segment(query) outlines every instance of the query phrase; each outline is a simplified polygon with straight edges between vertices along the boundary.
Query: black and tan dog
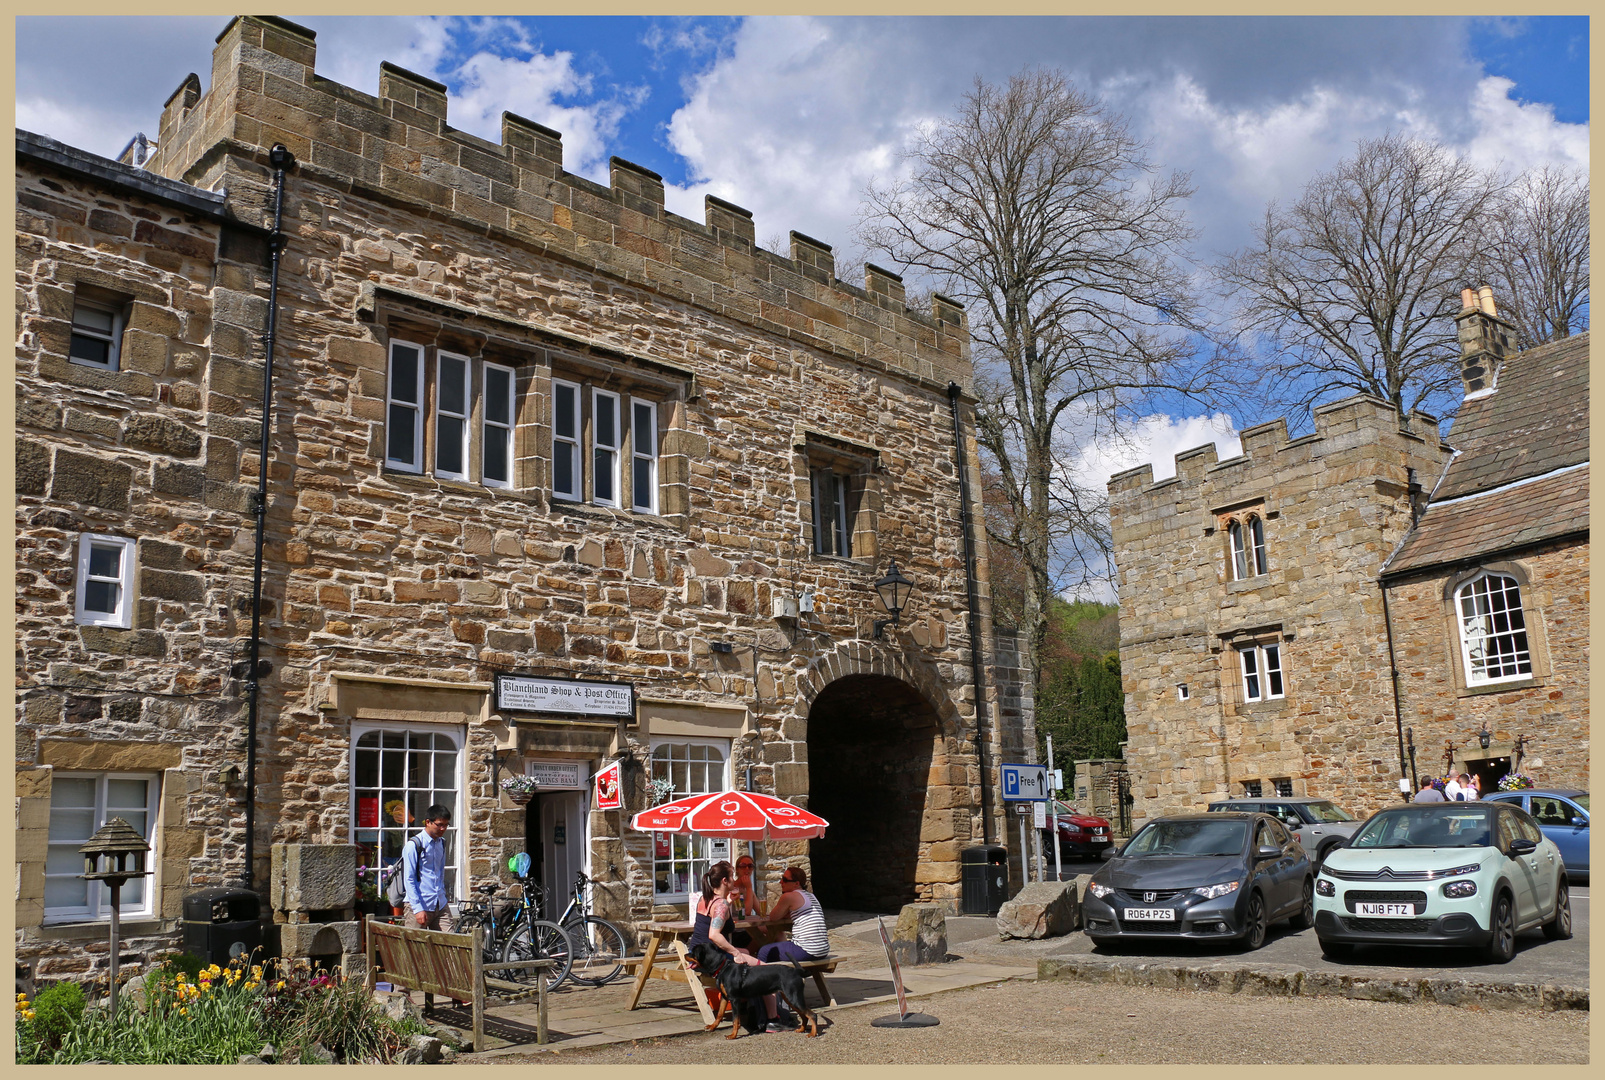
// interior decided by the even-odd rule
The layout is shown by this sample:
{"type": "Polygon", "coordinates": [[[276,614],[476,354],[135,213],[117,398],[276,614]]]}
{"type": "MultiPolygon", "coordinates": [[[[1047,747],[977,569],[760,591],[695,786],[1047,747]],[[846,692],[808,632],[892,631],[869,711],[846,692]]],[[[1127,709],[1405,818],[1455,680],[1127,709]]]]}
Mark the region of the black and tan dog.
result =
{"type": "Polygon", "coordinates": [[[732,1029],[727,1039],[738,1039],[742,1025],[738,1018],[750,1002],[756,1005],[758,1017],[763,1015],[762,996],[773,993],[787,1003],[800,1019],[798,1030],[813,1038],[818,1035],[817,1018],[804,1005],[805,983],[800,969],[793,965],[780,963],[751,966],[737,963],[727,954],[710,944],[698,943],[687,951],[692,965],[715,980],[722,994],[714,1022],[707,1030],[716,1030],[728,1009],[732,1011],[732,1029]]]}

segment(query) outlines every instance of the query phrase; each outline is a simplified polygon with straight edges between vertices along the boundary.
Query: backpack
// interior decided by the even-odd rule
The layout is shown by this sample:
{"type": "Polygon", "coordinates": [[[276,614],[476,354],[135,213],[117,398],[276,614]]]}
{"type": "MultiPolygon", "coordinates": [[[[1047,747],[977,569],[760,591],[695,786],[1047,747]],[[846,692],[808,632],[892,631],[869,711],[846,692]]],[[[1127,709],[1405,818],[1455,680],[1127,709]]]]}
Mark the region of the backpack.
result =
{"type": "MultiPolygon", "coordinates": [[[[403,852],[393,862],[385,872],[380,884],[385,897],[394,908],[404,907],[406,902],[406,889],[403,852]]],[[[413,836],[409,843],[417,842],[424,834],[420,833],[413,836]]],[[[418,854],[421,859],[424,849],[420,844],[418,854]]]]}

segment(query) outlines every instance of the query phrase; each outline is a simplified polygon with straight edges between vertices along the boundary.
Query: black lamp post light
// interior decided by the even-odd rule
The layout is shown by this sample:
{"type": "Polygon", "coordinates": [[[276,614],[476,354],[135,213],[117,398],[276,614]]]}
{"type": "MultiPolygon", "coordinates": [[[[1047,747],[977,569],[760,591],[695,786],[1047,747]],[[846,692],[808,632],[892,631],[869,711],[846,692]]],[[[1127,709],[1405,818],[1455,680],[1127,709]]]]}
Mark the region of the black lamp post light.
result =
{"type": "Polygon", "coordinates": [[[113,818],[106,822],[79,850],[85,859],[85,872],[80,876],[88,881],[99,880],[105,882],[110,891],[109,1014],[114,1020],[117,1013],[120,937],[120,889],[130,878],[145,876],[151,872],[129,868],[127,864],[132,857],[150,851],[149,843],[123,818],[113,818]],[[106,861],[102,868],[102,856],[106,861]]]}
{"type": "Polygon", "coordinates": [[[1484,750],[1490,749],[1492,734],[1487,725],[1485,720],[1477,734],[1480,746],[1484,750]]]}
{"type": "Polygon", "coordinates": [[[873,628],[873,638],[880,638],[886,625],[899,626],[900,615],[913,588],[913,583],[902,574],[893,557],[890,561],[887,573],[875,582],[874,586],[885,609],[891,614],[892,618],[875,620],[873,628]]]}

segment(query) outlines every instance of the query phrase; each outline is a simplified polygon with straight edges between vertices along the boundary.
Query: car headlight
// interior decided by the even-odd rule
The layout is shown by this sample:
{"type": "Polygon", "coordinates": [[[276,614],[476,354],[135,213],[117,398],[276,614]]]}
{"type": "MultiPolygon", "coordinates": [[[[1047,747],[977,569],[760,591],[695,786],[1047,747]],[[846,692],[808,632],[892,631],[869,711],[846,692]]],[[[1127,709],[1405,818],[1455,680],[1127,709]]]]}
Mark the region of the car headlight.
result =
{"type": "Polygon", "coordinates": [[[1231,881],[1210,886],[1195,888],[1192,893],[1205,899],[1212,899],[1227,895],[1238,890],[1241,883],[1237,881],[1231,881]]]}
{"type": "Polygon", "coordinates": [[[1450,898],[1467,898],[1476,894],[1477,888],[1475,881],[1467,879],[1447,883],[1440,888],[1443,895],[1450,898]]]}
{"type": "Polygon", "coordinates": [[[1434,876],[1441,877],[1453,877],[1462,875],[1475,873],[1481,869],[1480,863],[1473,863],[1440,871],[1435,872],[1434,876]]]}
{"type": "Polygon", "coordinates": [[[1089,891],[1093,897],[1102,899],[1112,894],[1115,890],[1107,886],[1094,882],[1089,883],[1089,891]]]}
{"type": "Polygon", "coordinates": [[[1336,891],[1334,883],[1331,880],[1324,878],[1318,878],[1315,884],[1315,890],[1318,895],[1325,897],[1331,897],[1335,896],[1336,891]]]}

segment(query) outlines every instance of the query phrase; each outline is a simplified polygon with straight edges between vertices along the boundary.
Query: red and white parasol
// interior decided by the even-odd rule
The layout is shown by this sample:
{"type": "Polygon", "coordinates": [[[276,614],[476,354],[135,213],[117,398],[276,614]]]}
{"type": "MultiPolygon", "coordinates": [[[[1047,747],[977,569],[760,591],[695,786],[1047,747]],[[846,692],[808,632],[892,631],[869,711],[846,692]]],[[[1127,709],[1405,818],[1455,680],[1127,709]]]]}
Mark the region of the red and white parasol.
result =
{"type": "Polygon", "coordinates": [[[637,813],[630,823],[637,831],[733,838],[752,841],[810,839],[822,836],[829,824],[824,819],[785,800],[754,792],[729,790],[718,793],[693,795],[637,813]]]}

